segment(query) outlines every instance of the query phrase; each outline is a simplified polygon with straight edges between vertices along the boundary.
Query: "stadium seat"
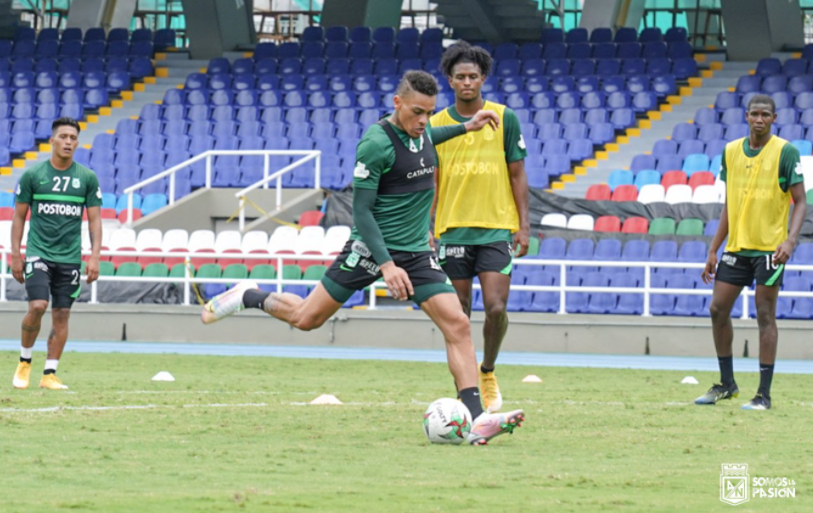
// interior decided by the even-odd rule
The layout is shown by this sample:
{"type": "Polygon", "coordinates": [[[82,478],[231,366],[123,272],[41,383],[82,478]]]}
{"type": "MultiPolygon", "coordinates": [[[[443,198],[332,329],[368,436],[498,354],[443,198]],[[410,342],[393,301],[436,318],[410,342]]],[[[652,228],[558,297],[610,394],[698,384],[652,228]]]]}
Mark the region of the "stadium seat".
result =
{"type": "Polygon", "coordinates": [[[649,227],[649,235],[674,235],[676,231],[676,224],[673,218],[657,218],[653,219],[649,227]]]}
{"type": "Polygon", "coordinates": [[[609,201],[611,198],[611,188],[606,184],[594,184],[589,187],[586,194],[585,199],[589,200],[600,201],[609,201]]]}
{"type": "Polygon", "coordinates": [[[594,231],[599,232],[621,232],[621,222],[619,218],[615,216],[602,216],[595,220],[594,231]]]}
{"type": "Polygon", "coordinates": [[[628,217],[624,222],[621,231],[623,233],[635,233],[644,234],[648,232],[649,228],[647,219],[643,217],[628,217]]]}

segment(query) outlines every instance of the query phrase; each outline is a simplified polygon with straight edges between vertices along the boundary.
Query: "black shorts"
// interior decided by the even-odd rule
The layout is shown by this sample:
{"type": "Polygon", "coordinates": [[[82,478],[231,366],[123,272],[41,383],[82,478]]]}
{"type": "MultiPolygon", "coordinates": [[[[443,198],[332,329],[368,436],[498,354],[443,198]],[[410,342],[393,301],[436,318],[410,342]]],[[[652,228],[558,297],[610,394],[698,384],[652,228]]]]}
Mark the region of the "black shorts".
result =
{"type": "Polygon", "coordinates": [[[39,300],[49,301],[52,297],[52,308],[70,308],[81,291],[80,276],[80,264],[51,263],[38,257],[26,257],[24,273],[25,277],[25,285],[28,301],[39,300]]]}
{"type": "Polygon", "coordinates": [[[452,280],[470,279],[482,272],[497,272],[510,276],[512,269],[512,243],[505,241],[501,241],[480,245],[469,245],[439,244],[439,264],[452,280]]]}
{"type": "Polygon", "coordinates": [[[774,286],[782,286],[785,264],[776,265],[772,263],[772,255],[749,257],[725,252],[722,256],[717,268],[715,279],[727,283],[738,286],[749,286],[756,280],[757,285],[774,286]]]}
{"type": "MultiPolygon", "coordinates": [[[[340,303],[346,302],[355,291],[363,289],[379,279],[382,275],[369,250],[364,242],[351,240],[347,242],[342,252],[331,265],[322,279],[322,284],[334,300],[340,303]]],[[[419,305],[438,293],[455,292],[448,278],[436,261],[434,254],[430,251],[414,253],[394,250],[389,251],[395,265],[406,271],[414,289],[414,295],[410,298],[419,305]]]]}

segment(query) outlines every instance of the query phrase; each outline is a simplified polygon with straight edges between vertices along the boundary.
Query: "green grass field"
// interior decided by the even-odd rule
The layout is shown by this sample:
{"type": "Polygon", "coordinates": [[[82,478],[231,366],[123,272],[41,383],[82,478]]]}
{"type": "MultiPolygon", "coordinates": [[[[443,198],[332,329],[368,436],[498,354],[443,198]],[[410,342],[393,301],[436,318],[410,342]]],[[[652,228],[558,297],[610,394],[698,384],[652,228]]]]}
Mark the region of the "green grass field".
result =
{"type": "MultiPolygon", "coordinates": [[[[796,499],[753,499],[735,511],[813,511],[812,376],[776,374],[772,412],[742,412],[738,407],[756,391],[757,374],[738,374],[742,397],[710,408],[689,405],[717,376],[705,373],[500,366],[498,373],[508,408],[524,407],[528,420],[514,435],[497,438],[487,447],[429,445],[421,429],[422,413],[430,401],[451,394],[452,381],[444,364],[258,358],[68,353],[61,363],[60,376],[72,389],[65,393],[38,389],[16,390],[9,385],[18,354],[6,351],[0,357],[5,376],[0,394],[0,512],[72,511],[109,512],[334,511],[373,512],[496,511],[728,511],[733,507],[719,502],[720,464],[748,462],[750,476],[787,477],[796,480],[796,499]],[[305,404],[323,392],[333,394],[346,403],[342,406],[313,406],[305,404]],[[151,382],[149,378],[162,369],[174,373],[176,382],[151,382]],[[680,385],[679,380],[688,373],[697,376],[701,386],[680,385]],[[542,376],[542,384],[520,383],[529,372],[542,376]]],[[[35,353],[36,375],[42,367],[44,353],[35,353]]]]}

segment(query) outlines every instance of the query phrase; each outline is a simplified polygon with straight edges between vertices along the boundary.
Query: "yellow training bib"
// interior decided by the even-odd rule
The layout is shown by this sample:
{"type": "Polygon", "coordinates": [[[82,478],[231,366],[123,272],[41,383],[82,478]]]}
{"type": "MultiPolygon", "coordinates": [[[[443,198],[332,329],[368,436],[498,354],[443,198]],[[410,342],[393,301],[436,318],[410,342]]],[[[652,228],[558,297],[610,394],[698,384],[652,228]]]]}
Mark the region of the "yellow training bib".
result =
{"type": "MultiPolygon", "coordinates": [[[[497,113],[500,119],[500,127],[495,131],[489,127],[454,138],[436,146],[438,157],[438,195],[434,236],[439,237],[450,228],[471,227],[494,229],[507,229],[515,233],[519,228],[519,219],[512,191],[504,144],[504,114],[506,106],[486,101],[483,108],[497,113]]],[[[431,118],[431,126],[436,127],[459,124],[445,108],[431,118]]]]}

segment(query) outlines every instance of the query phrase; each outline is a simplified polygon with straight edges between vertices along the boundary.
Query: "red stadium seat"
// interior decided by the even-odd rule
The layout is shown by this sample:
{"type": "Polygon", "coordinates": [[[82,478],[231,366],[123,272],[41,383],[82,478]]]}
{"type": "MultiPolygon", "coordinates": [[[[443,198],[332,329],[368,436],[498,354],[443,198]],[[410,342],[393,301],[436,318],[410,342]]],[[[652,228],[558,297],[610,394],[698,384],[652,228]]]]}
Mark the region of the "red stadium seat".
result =
{"type": "MultiPolygon", "coordinates": [[[[185,257],[165,257],[164,262],[168,268],[172,269],[176,265],[185,262],[185,257]]],[[[175,248],[168,251],[171,253],[186,253],[189,251],[188,248],[175,248]]]]}
{"type": "Polygon", "coordinates": [[[303,212],[301,216],[299,221],[299,225],[303,227],[308,226],[319,226],[320,223],[324,215],[321,211],[312,210],[303,212]]]}
{"type": "Polygon", "coordinates": [[[641,217],[630,217],[624,221],[622,229],[622,233],[636,233],[644,234],[648,233],[648,219],[641,217]]]}
{"type": "Polygon", "coordinates": [[[0,208],[0,221],[13,220],[14,211],[14,207],[4,207],[0,208]]]}
{"type": "MultiPolygon", "coordinates": [[[[162,263],[163,258],[159,256],[142,256],[137,257],[137,261],[141,266],[143,270],[148,265],[154,263],[162,263]]],[[[142,252],[160,252],[163,250],[160,248],[144,248],[142,252]]]]}
{"type": "MultiPolygon", "coordinates": [[[[120,223],[125,224],[127,221],[127,211],[126,209],[119,212],[118,219],[120,223]]],[[[134,208],[133,211],[133,221],[139,220],[142,216],[141,210],[134,208]]]]}
{"type": "MultiPolygon", "coordinates": [[[[197,271],[202,265],[210,263],[216,263],[216,257],[206,257],[202,256],[200,257],[194,257],[190,259],[192,265],[197,271]]],[[[199,249],[193,253],[197,254],[208,254],[215,253],[214,248],[206,248],[204,249],[199,249]]]]}
{"type": "MultiPolygon", "coordinates": [[[[229,265],[234,264],[244,264],[244,258],[219,258],[217,262],[220,266],[222,271],[229,265]]],[[[242,251],[238,249],[230,249],[222,251],[225,253],[234,253],[242,256],[242,251]]]]}
{"type": "MultiPolygon", "coordinates": [[[[256,265],[262,265],[260,264],[270,265],[275,267],[275,262],[268,259],[250,259],[246,258],[244,262],[249,272],[251,272],[256,265]]],[[[264,254],[268,254],[268,251],[263,249],[257,249],[249,252],[249,253],[254,254],[258,254],[262,253],[264,254]]]]}
{"type": "Polygon", "coordinates": [[[714,185],[715,179],[713,173],[706,171],[699,171],[692,174],[692,175],[689,179],[688,183],[691,187],[693,191],[700,185],[714,185]]]}
{"type": "Polygon", "coordinates": [[[600,216],[596,221],[594,227],[594,232],[619,232],[621,229],[621,222],[619,218],[615,216],[600,216]]]}
{"type": "Polygon", "coordinates": [[[117,219],[117,215],[115,209],[111,208],[102,208],[101,211],[101,219],[108,219],[113,220],[117,219]]]}
{"type": "MultiPolygon", "coordinates": [[[[128,262],[137,262],[137,257],[133,256],[112,256],[112,263],[116,269],[122,264],[128,262]]],[[[136,251],[136,247],[121,247],[116,250],[119,251],[136,251]]]]}
{"type": "Polygon", "coordinates": [[[599,201],[609,201],[611,198],[611,194],[612,192],[610,188],[607,184],[594,184],[589,187],[586,194],[585,198],[588,200],[599,201]]]}
{"type": "Polygon", "coordinates": [[[632,185],[621,185],[617,186],[612,196],[612,201],[636,201],[638,196],[638,190],[636,186],[632,185]]]}
{"type": "Polygon", "coordinates": [[[685,172],[681,171],[668,171],[663,174],[661,183],[666,191],[671,185],[682,184],[682,185],[687,184],[687,176],[685,172]]]}

